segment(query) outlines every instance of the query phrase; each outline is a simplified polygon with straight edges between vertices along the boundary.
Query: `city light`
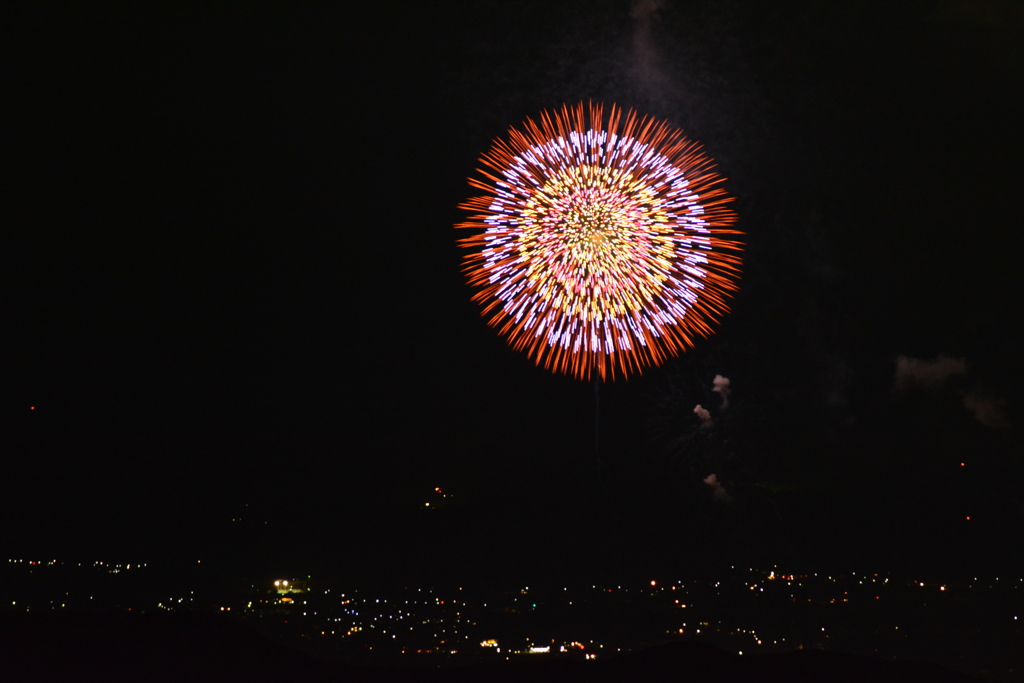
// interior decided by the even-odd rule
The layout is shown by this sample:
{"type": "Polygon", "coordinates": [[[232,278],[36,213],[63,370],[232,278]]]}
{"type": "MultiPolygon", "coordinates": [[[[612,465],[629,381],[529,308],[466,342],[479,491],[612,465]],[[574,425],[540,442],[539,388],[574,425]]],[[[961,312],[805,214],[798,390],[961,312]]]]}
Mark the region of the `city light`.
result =
{"type": "MultiPolygon", "coordinates": [[[[777,570],[734,569],[713,581],[683,580],[663,582],[648,579],[631,584],[478,589],[411,587],[384,593],[347,586],[312,587],[307,578],[273,578],[233,601],[189,591],[176,595],[158,594],[149,602],[119,603],[119,593],[96,596],[60,592],[42,597],[39,592],[10,595],[4,609],[21,613],[82,609],[86,605],[136,611],[218,613],[222,619],[240,620],[300,643],[314,637],[326,651],[373,651],[382,657],[439,658],[454,662],[525,657],[593,659],[596,652],[628,652],[673,640],[699,640],[729,652],[784,652],[802,648],[857,649],[865,634],[848,623],[849,610],[872,610],[874,629],[892,612],[885,605],[924,607],[919,623],[888,624],[889,632],[911,638],[933,632],[938,621],[974,604],[1017,604],[1024,593],[1024,578],[978,577],[964,584],[902,579],[884,574],[787,574],[777,570]],[[588,613],[614,613],[644,626],[596,639],[584,622],[568,632],[552,629],[552,623],[570,622],[578,609],[588,613]]],[[[64,563],[56,559],[10,558],[5,566],[34,577],[45,571],[73,571],[107,575],[117,582],[124,573],[147,572],[145,564],[116,562],[64,563]]],[[[1017,625],[1019,616],[1006,613],[1002,623],[1017,625]]],[[[904,657],[908,640],[891,643],[904,657]]],[[[872,637],[876,647],[891,645],[872,637]]]]}

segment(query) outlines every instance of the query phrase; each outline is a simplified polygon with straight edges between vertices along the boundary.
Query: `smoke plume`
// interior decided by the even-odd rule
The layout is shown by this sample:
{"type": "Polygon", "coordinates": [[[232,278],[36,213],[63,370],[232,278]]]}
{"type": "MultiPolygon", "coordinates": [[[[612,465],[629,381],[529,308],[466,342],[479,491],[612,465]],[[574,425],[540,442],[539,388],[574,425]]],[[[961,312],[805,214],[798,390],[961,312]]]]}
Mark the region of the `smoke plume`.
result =
{"type": "Polygon", "coordinates": [[[634,0],[630,15],[634,21],[632,77],[633,82],[641,87],[649,97],[665,91],[669,85],[668,79],[658,64],[658,56],[652,33],[652,25],[658,13],[664,6],[664,0],[634,0]]]}
{"type": "Polygon", "coordinates": [[[894,387],[897,393],[904,393],[913,387],[936,388],[943,384],[951,377],[965,374],[967,370],[965,359],[955,359],[946,355],[940,355],[937,359],[929,361],[900,355],[897,360],[894,387]]]}
{"type": "Polygon", "coordinates": [[[718,373],[713,380],[713,386],[712,391],[719,394],[722,398],[722,407],[723,409],[727,408],[729,404],[730,386],[730,380],[718,373]]]}
{"type": "MultiPolygon", "coordinates": [[[[897,394],[904,394],[913,389],[942,390],[951,378],[968,375],[968,365],[965,359],[955,359],[945,354],[933,360],[924,360],[900,355],[896,362],[894,389],[897,394]]],[[[961,396],[963,405],[980,423],[989,428],[997,430],[1009,429],[1010,424],[1004,413],[1005,401],[992,397],[984,390],[975,387],[956,391],[961,396]]]]}
{"type": "Polygon", "coordinates": [[[711,490],[712,495],[716,502],[727,503],[732,501],[732,498],[720,483],[715,473],[711,473],[708,477],[704,478],[704,482],[711,490]]]}

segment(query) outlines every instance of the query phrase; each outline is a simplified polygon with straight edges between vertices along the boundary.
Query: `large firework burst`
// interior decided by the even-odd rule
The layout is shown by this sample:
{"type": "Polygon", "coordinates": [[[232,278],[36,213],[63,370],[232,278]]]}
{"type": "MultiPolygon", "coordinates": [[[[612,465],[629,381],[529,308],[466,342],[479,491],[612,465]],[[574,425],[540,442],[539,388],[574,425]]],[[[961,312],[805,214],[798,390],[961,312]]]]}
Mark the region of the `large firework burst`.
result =
{"type": "Polygon", "coordinates": [[[459,207],[470,212],[469,220],[456,226],[477,231],[459,242],[469,250],[464,261],[468,279],[488,321],[516,348],[550,370],[582,378],[628,376],[692,346],[696,337],[709,335],[716,319],[727,311],[726,297],[737,288],[740,262],[735,217],[712,162],[695,143],[669,124],[611,106],[606,116],[601,104],[578,105],[540,114],[539,124],[528,118],[521,130],[511,129],[507,139],[500,139],[480,158],[482,179],[470,178],[470,185],[487,194],[469,199],[459,207]]]}

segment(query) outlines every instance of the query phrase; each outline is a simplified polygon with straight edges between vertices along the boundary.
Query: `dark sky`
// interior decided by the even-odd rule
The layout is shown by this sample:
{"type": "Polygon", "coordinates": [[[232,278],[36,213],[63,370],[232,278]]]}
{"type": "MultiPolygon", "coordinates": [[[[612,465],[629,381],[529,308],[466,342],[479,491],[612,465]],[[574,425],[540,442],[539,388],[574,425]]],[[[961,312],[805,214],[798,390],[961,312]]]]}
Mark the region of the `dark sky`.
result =
{"type": "Polygon", "coordinates": [[[967,510],[988,510],[994,525],[1022,528],[1020,417],[1021,191],[1024,179],[1024,11],[1012,0],[818,3],[565,1],[395,4],[353,11],[330,5],[180,7],[176,4],[5,8],[3,262],[0,272],[0,441],[6,509],[228,510],[241,504],[374,510],[420,505],[438,485],[469,505],[553,506],[596,496],[628,519],[691,519],[713,519],[717,513],[701,479],[716,470],[742,519],[790,505],[812,514],[819,502],[857,529],[861,509],[935,519],[952,528],[967,510]],[[633,107],[686,129],[718,161],[747,237],[742,288],[717,335],[660,369],[601,389],[600,470],[594,453],[594,387],[535,368],[484,325],[464,283],[454,229],[477,157],[493,139],[540,110],[589,99],[633,107]],[[718,372],[732,380],[732,406],[722,412],[709,388],[718,372]],[[701,431],[691,408],[698,402],[718,409],[714,429],[701,431]]]}

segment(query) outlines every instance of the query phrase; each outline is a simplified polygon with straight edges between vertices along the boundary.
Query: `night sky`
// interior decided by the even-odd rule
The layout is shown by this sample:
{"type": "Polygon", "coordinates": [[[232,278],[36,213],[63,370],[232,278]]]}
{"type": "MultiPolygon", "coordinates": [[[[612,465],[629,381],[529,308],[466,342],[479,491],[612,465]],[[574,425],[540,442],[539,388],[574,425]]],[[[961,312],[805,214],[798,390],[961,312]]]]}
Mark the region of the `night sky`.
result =
{"type": "Polygon", "coordinates": [[[691,557],[850,555],[1014,562],[1006,542],[1024,531],[1024,466],[1019,429],[1022,343],[1021,188],[1024,184],[1024,10],[1012,0],[747,4],[735,2],[569,0],[557,2],[396,3],[357,9],[321,5],[180,7],[176,4],[4,8],[4,130],[0,296],[0,493],[9,543],[55,548],[82,529],[114,524],[129,551],[138,529],[110,519],[163,519],[145,535],[159,538],[168,519],[224,520],[241,514],[289,519],[347,547],[371,547],[387,561],[407,561],[403,544],[425,527],[466,566],[505,561],[491,535],[532,541],[502,542],[515,556],[559,556],[564,563],[625,556],[671,568],[691,557]],[[477,159],[494,138],[544,109],[589,100],[632,107],[681,127],[717,160],[746,236],[741,288],[715,336],[644,376],[601,386],[596,450],[594,385],[540,370],[486,327],[462,274],[456,230],[477,159]],[[451,494],[437,522],[418,519],[436,486],[451,494]],[[716,373],[732,380],[727,409],[710,389],[716,373]],[[692,409],[698,402],[711,410],[714,422],[704,429],[692,409]],[[718,498],[702,480],[713,472],[726,492],[718,498]]]}

